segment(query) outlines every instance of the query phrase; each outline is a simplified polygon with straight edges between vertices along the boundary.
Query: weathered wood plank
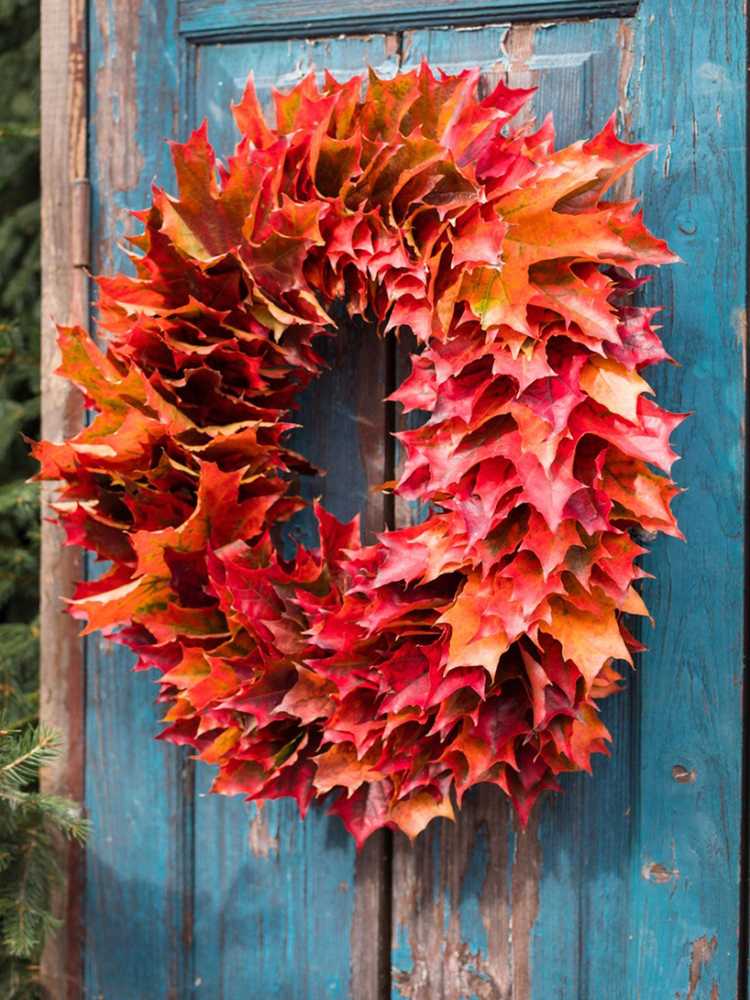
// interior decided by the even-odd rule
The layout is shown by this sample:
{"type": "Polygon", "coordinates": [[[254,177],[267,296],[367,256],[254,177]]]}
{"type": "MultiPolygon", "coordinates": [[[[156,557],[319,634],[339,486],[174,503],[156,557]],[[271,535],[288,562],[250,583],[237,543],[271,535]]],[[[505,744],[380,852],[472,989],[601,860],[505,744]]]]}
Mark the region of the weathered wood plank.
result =
{"type": "MultiPolygon", "coordinates": [[[[41,317],[42,435],[57,442],[79,429],[83,416],[81,395],[52,374],[58,363],[53,318],[62,323],[88,323],[88,280],[83,270],[74,266],[74,184],[86,176],[86,130],[87,96],[85,0],[43,0],[41,8],[41,76],[42,296],[41,317]]],[[[76,624],[63,611],[63,600],[81,574],[81,555],[62,545],[61,532],[46,520],[42,522],[40,592],[40,714],[43,722],[56,728],[63,737],[65,753],[42,773],[43,790],[84,800],[83,771],[83,652],[76,624]]],[[[61,998],[78,996],[81,988],[81,928],[82,858],[80,849],[62,842],[59,847],[67,883],[55,903],[55,913],[65,921],[62,930],[48,939],[42,963],[42,976],[52,994],[61,998]]],[[[54,491],[45,487],[41,498],[45,509],[54,491]]]]}
{"type": "Polygon", "coordinates": [[[454,824],[444,821],[434,822],[412,847],[400,833],[394,839],[394,897],[393,996],[417,1000],[459,1000],[464,997],[476,997],[480,1000],[503,1000],[511,995],[513,946],[508,933],[514,898],[509,850],[509,812],[499,790],[486,785],[469,793],[460,821],[454,824]]]}
{"type": "MultiPolygon", "coordinates": [[[[512,995],[514,945],[510,933],[513,898],[511,863],[512,850],[510,810],[497,789],[479,788],[468,795],[456,824],[436,820],[412,846],[402,835],[394,836],[392,944],[392,998],[459,1000],[464,997],[477,997],[481,1000],[505,1000],[512,995]]],[[[469,64],[483,67],[483,86],[487,87],[505,73],[507,26],[452,34],[440,32],[405,32],[402,43],[402,65],[409,67],[424,58],[448,72],[456,72],[469,64]]],[[[417,523],[425,512],[417,505],[396,500],[397,524],[417,523]]],[[[402,334],[398,355],[398,382],[404,378],[408,371],[407,355],[415,350],[414,338],[402,334]]],[[[414,426],[420,415],[398,416],[398,427],[414,426]]],[[[402,458],[397,447],[397,462],[402,458]]]]}
{"type": "Polygon", "coordinates": [[[635,188],[643,190],[650,223],[669,240],[687,264],[666,270],[648,294],[655,301],[666,303],[665,339],[685,367],[657,374],[655,388],[671,409],[696,411],[675,437],[683,459],[676,467],[677,480],[690,488],[679,504],[679,516],[688,540],[687,547],[658,543],[646,566],[659,577],[644,590],[656,623],[641,670],[639,723],[640,769],[631,880],[633,938],[629,942],[629,973],[642,998],[658,995],[703,1000],[736,996],[740,804],[743,605],[745,346],[746,266],[746,11],[736,1],[663,4],[646,0],[635,23],[633,71],[630,86],[635,134],[660,144],[656,156],[643,165],[635,188]],[[695,781],[674,780],[683,769],[695,772],[695,781]]]}
{"type": "MultiPolygon", "coordinates": [[[[538,916],[532,931],[532,982],[524,996],[559,998],[608,995],[616,983],[626,997],[637,987],[627,980],[626,941],[630,933],[629,892],[632,817],[639,764],[637,750],[638,673],[630,671],[624,679],[624,691],[603,704],[601,713],[613,737],[612,759],[595,759],[593,780],[577,774],[562,780],[563,795],[548,797],[539,811],[539,839],[542,853],[538,916]]],[[[622,126],[628,115],[622,90],[631,56],[626,22],[606,21],[592,23],[583,35],[577,26],[563,25],[536,33],[531,60],[539,90],[536,103],[540,113],[554,107],[559,146],[598,130],[613,111],[617,111],[622,126]],[[549,62],[557,67],[551,73],[544,68],[549,62]]]]}
{"type": "MultiPolygon", "coordinates": [[[[94,636],[87,643],[86,744],[86,800],[94,828],[87,852],[85,995],[125,1000],[187,996],[192,978],[190,939],[192,917],[191,773],[183,774],[184,755],[153,740],[160,729],[154,689],[148,678],[131,675],[131,654],[94,636]]],[[[164,138],[176,133],[177,58],[174,4],[143,1],[125,4],[98,0],[90,5],[93,265],[97,273],[125,265],[115,242],[135,227],[128,212],[145,204],[152,178],[172,176],[164,138]]]]}
{"type": "MultiPolygon", "coordinates": [[[[340,822],[313,808],[303,824],[293,803],[268,803],[261,812],[238,801],[207,797],[196,802],[196,881],[195,974],[207,996],[229,1000],[240,995],[293,1000],[322,996],[376,1000],[381,997],[386,969],[386,835],[374,839],[358,857],[340,822]]],[[[389,477],[383,398],[387,381],[388,348],[370,329],[344,321],[337,337],[320,345],[331,368],[304,393],[297,418],[303,426],[292,437],[292,445],[328,475],[304,480],[300,485],[304,497],[321,496],[328,510],[347,520],[361,511],[366,538],[384,526],[384,498],[369,488],[389,477]]],[[[237,139],[228,109],[230,100],[237,100],[251,68],[261,100],[268,104],[271,85],[289,86],[309,70],[327,67],[343,79],[373,63],[382,74],[395,70],[396,39],[381,36],[363,40],[202,46],[198,57],[194,101],[197,118],[208,117],[210,139],[226,155],[237,139]]],[[[289,535],[309,546],[318,543],[311,517],[297,518],[289,535]]],[[[200,791],[208,789],[210,774],[202,767],[198,775],[200,791]]]]}

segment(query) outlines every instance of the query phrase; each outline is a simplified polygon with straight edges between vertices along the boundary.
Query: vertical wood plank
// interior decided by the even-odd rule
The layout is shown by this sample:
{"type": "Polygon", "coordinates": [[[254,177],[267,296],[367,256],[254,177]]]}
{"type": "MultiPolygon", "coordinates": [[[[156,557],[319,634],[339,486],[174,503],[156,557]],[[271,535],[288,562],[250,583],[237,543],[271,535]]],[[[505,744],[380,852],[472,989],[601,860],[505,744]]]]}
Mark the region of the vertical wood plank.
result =
{"type": "Polygon", "coordinates": [[[695,1000],[743,995],[737,983],[743,612],[745,345],[746,269],[746,12],[740,3],[678,0],[668,5],[646,0],[635,22],[633,71],[630,89],[635,134],[659,144],[658,153],[644,164],[635,185],[644,191],[650,224],[667,237],[686,264],[664,270],[648,296],[666,304],[665,339],[684,365],[679,372],[659,372],[655,388],[671,409],[696,411],[675,437],[683,459],[676,467],[677,480],[690,488],[678,505],[687,547],[658,543],[646,567],[657,575],[644,594],[657,623],[640,675],[640,794],[634,819],[636,833],[631,870],[632,939],[629,943],[629,979],[642,999],[657,994],[695,1000]]]}
{"type": "MultiPolygon", "coordinates": [[[[380,1000],[387,964],[387,834],[373,838],[359,855],[339,821],[314,808],[302,823],[292,802],[269,803],[260,811],[239,801],[207,796],[196,803],[196,980],[207,996],[221,1000],[242,996],[300,1000],[310,997],[355,997],[359,1000],[380,1000]]],[[[304,393],[297,418],[303,426],[293,434],[291,445],[328,474],[301,481],[301,493],[309,499],[320,495],[328,510],[344,520],[361,513],[366,538],[384,526],[384,500],[370,488],[389,477],[384,398],[387,391],[388,348],[371,329],[345,321],[343,309],[338,336],[320,345],[330,369],[304,393]]],[[[197,118],[208,117],[210,139],[225,156],[237,141],[228,106],[238,97],[251,69],[261,101],[268,106],[271,86],[289,87],[310,69],[328,68],[342,80],[372,64],[384,75],[395,70],[396,40],[383,35],[374,38],[201,46],[196,56],[195,105],[197,118]]],[[[295,520],[290,536],[308,546],[318,544],[314,526],[308,515],[295,520]]],[[[211,773],[201,767],[197,778],[201,794],[209,788],[211,773]]]]}
{"type": "Polygon", "coordinates": [[[498,790],[485,785],[468,793],[460,820],[453,825],[442,821],[431,824],[412,847],[400,834],[394,838],[393,996],[417,1000],[458,1000],[465,997],[476,997],[480,1000],[504,1000],[511,997],[513,947],[509,933],[514,897],[509,852],[509,811],[498,790]]]}
{"type": "MultiPolygon", "coordinates": [[[[42,437],[59,441],[77,431],[83,418],[80,394],[52,374],[58,363],[53,322],[88,324],[88,281],[82,269],[73,267],[74,182],[86,176],[87,75],[86,70],[86,0],[43,0],[41,7],[41,78],[42,296],[41,317],[42,437]]],[[[81,574],[82,560],[78,553],[62,545],[62,531],[44,519],[41,531],[40,609],[40,714],[42,722],[55,728],[62,735],[65,751],[58,761],[43,770],[42,790],[83,801],[83,652],[74,621],[63,613],[63,600],[81,574]]],[[[42,978],[52,994],[61,998],[78,996],[81,988],[81,925],[82,861],[80,848],[60,841],[58,848],[67,882],[54,903],[55,914],[65,922],[60,931],[48,938],[42,961],[42,978]]],[[[42,494],[43,513],[54,491],[45,485],[42,494]]]]}
{"type": "MultiPolygon", "coordinates": [[[[593,780],[583,775],[565,776],[562,795],[549,796],[538,811],[539,837],[542,852],[538,916],[532,930],[531,949],[532,982],[522,996],[564,998],[605,995],[622,988],[624,998],[634,994],[637,984],[627,981],[627,940],[632,931],[629,888],[634,812],[637,805],[639,760],[638,727],[639,672],[627,671],[622,693],[602,703],[602,716],[613,737],[612,758],[593,761],[593,780]]],[[[608,20],[590,23],[585,32],[571,24],[537,32],[531,64],[541,67],[537,72],[539,91],[536,101],[540,114],[554,108],[559,146],[598,130],[613,111],[617,111],[622,125],[627,113],[622,94],[630,53],[624,44],[623,22],[608,20]]]]}
{"type": "MultiPolygon", "coordinates": [[[[527,962],[528,939],[511,933],[515,901],[523,926],[534,909],[524,904],[537,893],[514,854],[511,811],[498,788],[477,788],[468,793],[455,825],[443,820],[434,821],[412,846],[403,835],[394,836],[392,944],[392,998],[458,1000],[473,996],[484,1000],[511,1000],[518,961],[527,962]]],[[[507,73],[509,62],[506,46],[513,33],[507,26],[460,32],[420,31],[403,33],[402,62],[408,68],[426,57],[432,65],[454,73],[468,66],[482,67],[482,87],[489,88],[507,73]]],[[[419,506],[396,500],[397,524],[415,523],[424,515],[419,506]]],[[[409,371],[408,354],[415,349],[413,338],[402,335],[399,347],[398,379],[399,383],[409,371]]],[[[405,427],[414,425],[414,414],[398,420],[405,427]]],[[[531,28],[521,28],[521,38],[532,37],[531,28]]]]}
{"type": "MultiPolygon", "coordinates": [[[[94,828],[87,850],[85,995],[123,1000],[186,997],[192,984],[190,935],[192,926],[192,771],[183,772],[184,755],[153,740],[160,729],[151,678],[131,675],[132,655],[94,636],[87,640],[86,737],[86,800],[94,828]]],[[[93,269],[100,273],[128,266],[117,248],[117,241],[136,228],[128,212],[145,204],[152,178],[170,176],[169,157],[163,139],[177,133],[177,62],[176,5],[172,0],[158,4],[143,0],[125,4],[109,0],[94,0],[90,6],[93,269]]]]}

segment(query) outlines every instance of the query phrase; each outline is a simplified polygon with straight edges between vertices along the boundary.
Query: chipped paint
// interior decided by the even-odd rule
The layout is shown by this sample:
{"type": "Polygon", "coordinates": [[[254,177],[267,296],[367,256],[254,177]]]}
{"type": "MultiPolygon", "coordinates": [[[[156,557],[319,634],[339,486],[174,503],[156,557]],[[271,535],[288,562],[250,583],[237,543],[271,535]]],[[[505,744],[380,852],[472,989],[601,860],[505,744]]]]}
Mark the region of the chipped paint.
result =
{"type": "MultiPolygon", "coordinates": [[[[715,935],[709,940],[704,934],[693,942],[691,948],[691,957],[689,973],[689,985],[685,1000],[693,1000],[697,995],[697,991],[704,968],[712,959],[717,947],[717,939],[715,935]]],[[[718,986],[714,981],[711,993],[711,1000],[718,997],[718,986]]]]}
{"type": "MultiPolygon", "coordinates": [[[[433,824],[412,847],[399,837],[395,843],[394,884],[399,889],[394,897],[393,985],[403,1000],[461,1000],[470,996],[482,1000],[511,1000],[524,995],[515,990],[512,980],[514,961],[511,948],[511,893],[508,844],[510,827],[509,808],[497,789],[484,785],[472,796],[471,807],[464,810],[455,825],[446,822],[433,824]]],[[[517,888],[526,883],[520,869],[514,865],[517,888]]],[[[525,969],[527,955],[523,955],[519,965],[525,969]]],[[[523,849],[517,863],[523,865],[523,849]]]]}
{"type": "MultiPolygon", "coordinates": [[[[508,899],[506,883],[510,851],[508,840],[509,812],[507,804],[502,804],[506,822],[489,827],[488,846],[489,856],[479,904],[481,919],[487,935],[487,963],[492,970],[503,997],[511,995],[512,977],[511,903],[508,899]]],[[[492,789],[485,792],[497,798],[497,793],[492,789]]]]}
{"type": "MultiPolygon", "coordinates": [[[[509,86],[523,88],[534,87],[538,85],[538,72],[530,66],[534,55],[536,26],[529,24],[511,25],[504,38],[502,46],[502,55],[506,63],[506,79],[509,86]]],[[[529,121],[533,119],[534,112],[530,103],[518,115],[518,121],[529,121]]]]}
{"type": "Polygon", "coordinates": [[[735,339],[741,353],[743,374],[747,372],[747,309],[743,306],[737,306],[732,310],[730,318],[731,324],[735,335],[735,339]]]}
{"type": "Polygon", "coordinates": [[[665,151],[663,169],[663,176],[665,180],[669,178],[672,156],[672,146],[670,141],[666,143],[665,151]]]}
{"type": "Polygon", "coordinates": [[[399,50],[400,46],[399,42],[399,38],[397,34],[388,34],[383,37],[384,55],[385,59],[388,60],[397,59],[399,55],[399,50]]]}
{"type": "Polygon", "coordinates": [[[630,101],[629,87],[633,69],[635,49],[633,29],[629,21],[623,19],[619,25],[617,33],[617,43],[620,53],[620,62],[617,80],[617,106],[620,114],[623,127],[628,137],[632,139],[633,127],[633,119],[630,101]]]}
{"type": "MultiPolygon", "coordinates": [[[[388,979],[389,953],[392,944],[388,939],[388,895],[391,889],[389,855],[390,838],[386,831],[378,831],[356,855],[353,883],[354,889],[353,910],[350,933],[350,954],[352,958],[350,970],[350,995],[355,998],[373,998],[380,995],[381,984],[388,979]]],[[[340,883],[339,892],[349,892],[350,886],[343,887],[340,883]]]]}
{"type": "MultiPolygon", "coordinates": [[[[477,1000],[510,1000],[510,994],[502,989],[487,970],[485,959],[480,952],[472,952],[465,943],[459,943],[458,952],[449,952],[450,978],[451,993],[440,993],[444,999],[471,997],[477,1000]]],[[[394,970],[393,983],[399,994],[405,1000],[431,1000],[435,996],[429,983],[429,961],[420,961],[412,971],[394,970]]]]}
{"type": "Polygon", "coordinates": [[[271,833],[268,823],[268,811],[256,806],[254,815],[250,822],[248,830],[248,845],[254,857],[267,859],[278,854],[279,846],[278,836],[271,833]]]}
{"type": "Polygon", "coordinates": [[[645,880],[658,884],[664,884],[678,880],[680,876],[680,871],[676,868],[669,868],[662,864],[657,862],[650,862],[643,865],[641,870],[642,876],[645,880]]]}
{"type": "MultiPolygon", "coordinates": [[[[140,49],[141,16],[142,0],[132,0],[128,3],[112,3],[107,0],[96,0],[95,9],[96,25],[100,36],[99,45],[101,56],[95,72],[97,146],[108,151],[107,156],[97,158],[100,194],[105,193],[110,197],[109,212],[117,205],[117,227],[122,232],[129,218],[129,211],[119,206],[117,195],[134,190],[139,186],[144,165],[144,157],[140,143],[142,132],[139,122],[139,106],[137,90],[137,62],[135,55],[140,49]]],[[[107,255],[111,255],[113,249],[108,241],[107,255]]],[[[112,264],[108,258],[104,266],[112,264]]]]}
{"type": "Polygon", "coordinates": [[[512,25],[505,38],[504,48],[509,60],[509,72],[517,72],[527,70],[530,61],[534,53],[534,38],[537,25],[529,24],[512,25]]]}
{"type": "Polygon", "coordinates": [[[617,31],[617,44],[620,51],[620,62],[617,80],[617,101],[623,126],[628,136],[632,138],[633,124],[633,116],[630,95],[630,83],[633,71],[635,51],[633,37],[633,29],[627,21],[622,21],[617,31]]]}
{"type": "Polygon", "coordinates": [[[696,773],[695,769],[688,769],[683,765],[677,764],[672,767],[672,777],[675,782],[682,784],[688,784],[696,782],[696,773]]]}

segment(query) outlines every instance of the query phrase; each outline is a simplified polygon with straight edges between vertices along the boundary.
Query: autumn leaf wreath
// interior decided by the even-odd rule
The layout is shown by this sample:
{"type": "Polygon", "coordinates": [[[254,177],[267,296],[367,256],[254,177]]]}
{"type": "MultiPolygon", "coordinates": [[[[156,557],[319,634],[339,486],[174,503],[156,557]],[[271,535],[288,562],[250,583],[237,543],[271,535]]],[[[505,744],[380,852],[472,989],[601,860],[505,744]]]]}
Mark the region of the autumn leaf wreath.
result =
{"type": "Polygon", "coordinates": [[[71,613],[135,651],[138,668],[157,668],[169,741],[193,746],[202,760],[218,766],[213,791],[260,801],[292,795],[303,815],[314,798],[325,798],[359,844],[380,827],[399,828],[412,838],[435,816],[451,816],[469,787],[490,781],[507,793],[524,823],[537,796],[563,772],[590,769],[591,754],[606,752],[608,736],[596,703],[619,688],[613,660],[629,661],[638,646],[621,617],[648,613],[633,583],[643,575],[633,528],[680,536],[669,505],[678,490],[667,474],[675,457],[667,439],[682,418],[655,405],[641,370],[668,357],[651,323],[656,310],[633,304],[637,267],[675,261],[666,244],[649,234],[633,201],[604,200],[606,193],[651,147],[620,142],[611,120],[595,138],[555,151],[552,121],[516,120],[532,92],[500,85],[486,97],[478,96],[478,69],[448,76],[425,65],[389,80],[308,76],[288,93],[274,93],[277,126],[266,124],[251,80],[233,113],[242,138],[226,164],[217,162],[204,125],[173,150],[179,196],[156,189],[129,254],[136,276],[98,277],[99,327],[106,353],[80,328],[60,328],[63,375],[82,390],[93,420],[68,441],[35,445],[42,479],[64,481],[55,509],[70,544],[86,547],[111,568],[77,586],[71,613]],[[331,334],[334,303],[386,331],[409,328],[419,345],[410,373],[392,397],[408,411],[426,411],[430,419],[398,436],[405,460],[394,492],[428,510],[423,522],[383,533],[363,548],[358,523],[342,524],[315,503],[320,544],[282,557],[277,528],[305,505],[294,485],[308,463],[286,445],[299,392],[323,369],[315,339],[331,334]]]}

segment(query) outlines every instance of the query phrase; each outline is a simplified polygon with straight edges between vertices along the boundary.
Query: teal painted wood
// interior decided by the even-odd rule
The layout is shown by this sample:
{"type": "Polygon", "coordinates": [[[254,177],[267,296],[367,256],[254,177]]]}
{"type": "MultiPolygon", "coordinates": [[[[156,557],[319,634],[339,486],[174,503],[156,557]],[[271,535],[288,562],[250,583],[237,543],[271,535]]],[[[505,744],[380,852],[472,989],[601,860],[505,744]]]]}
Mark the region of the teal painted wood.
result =
{"type": "Polygon", "coordinates": [[[739,868],[743,608],[744,476],[744,371],[746,283],[746,23],[740,3],[677,2],[668,6],[647,0],[634,25],[635,62],[631,83],[634,128],[661,146],[658,155],[638,176],[657,231],[664,232],[687,263],[665,272],[650,294],[668,305],[667,335],[684,366],[678,373],[663,372],[656,387],[673,409],[694,410],[696,415],[677,433],[677,450],[685,454],[675,471],[689,490],[680,503],[680,517],[688,539],[687,547],[658,544],[648,565],[662,581],[650,583],[645,594],[657,623],[640,675],[640,783],[631,876],[633,938],[629,943],[629,978],[644,999],[656,992],[698,1000],[735,995],[737,966],[737,893],[739,868]],[[695,781],[674,781],[673,767],[695,772],[695,781]]]}
{"type": "MultiPolygon", "coordinates": [[[[641,6],[637,20],[622,27],[626,58],[618,77],[627,94],[623,110],[635,137],[658,143],[661,149],[638,172],[634,189],[644,195],[648,221],[686,259],[686,266],[666,270],[647,292],[651,301],[665,303],[665,340],[685,367],[656,374],[658,397],[675,410],[695,409],[696,415],[676,436],[685,458],[676,468],[677,479],[690,489],[678,508],[689,546],[658,542],[646,565],[657,577],[644,590],[657,627],[643,636],[650,648],[629,680],[630,693],[605,707],[617,716],[615,760],[597,768],[597,784],[586,788],[569,781],[566,799],[550,803],[541,815],[542,872],[538,915],[533,934],[533,997],[585,996],[710,998],[736,995],[740,810],[742,633],[743,629],[743,502],[742,459],[744,271],[727,265],[734,256],[745,261],[744,210],[744,91],[740,69],[744,56],[744,28],[733,5],[671,8],[657,4],[641,6]],[[695,33],[691,45],[684,44],[687,23],[695,33]],[[575,898],[574,914],[560,919],[575,898]],[[578,958],[559,964],[560,954],[578,958]],[[715,64],[723,68],[717,84],[715,64]]],[[[601,108],[600,84],[595,85],[592,104],[601,108]]]]}
{"type": "MultiPolygon", "coordinates": [[[[190,950],[183,947],[190,934],[192,849],[190,838],[190,785],[183,776],[184,755],[153,740],[159,730],[154,688],[147,677],[131,674],[131,654],[94,636],[86,642],[86,806],[92,821],[92,834],[86,850],[85,945],[85,996],[114,1000],[186,996],[190,977],[190,950]]],[[[161,138],[174,130],[172,95],[176,86],[175,6],[170,2],[121,4],[104,0],[90,7],[91,123],[94,269],[109,271],[124,264],[115,242],[130,228],[126,210],[143,206],[153,176],[168,177],[169,158],[161,138]]]]}

